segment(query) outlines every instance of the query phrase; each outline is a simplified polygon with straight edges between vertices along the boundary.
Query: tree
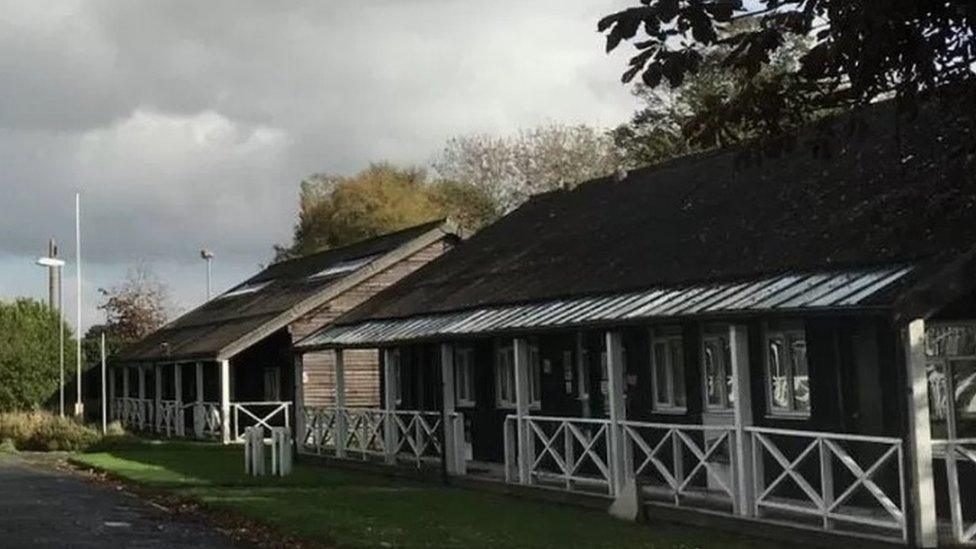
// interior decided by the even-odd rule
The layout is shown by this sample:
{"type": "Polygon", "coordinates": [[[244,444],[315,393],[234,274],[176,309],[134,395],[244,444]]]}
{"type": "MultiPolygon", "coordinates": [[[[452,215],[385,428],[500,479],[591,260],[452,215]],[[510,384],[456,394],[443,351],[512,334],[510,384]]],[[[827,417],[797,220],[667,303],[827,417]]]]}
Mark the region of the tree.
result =
{"type": "Polygon", "coordinates": [[[169,305],[169,296],[168,289],[147,264],[140,264],[129,268],[125,279],[119,284],[109,289],[98,288],[104,299],[97,308],[105,311],[107,319],[104,329],[106,335],[116,341],[129,342],[140,339],[160,328],[167,320],[169,305]]]}
{"type": "Polygon", "coordinates": [[[750,80],[734,96],[710,106],[700,117],[703,122],[692,135],[704,146],[722,143],[722,134],[744,125],[765,136],[781,135],[817,114],[858,108],[881,98],[896,97],[900,106],[911,110],[937,90],[952,85],[972,83],[976,58],[976,3],[960,0],[929,2],[922,0],[762,0],[746,3],[740,0],[640,0],[640,4],[609,15],[599,22],[598,30],[607,34],[607,51],[615,50],[623,41],[633,41],[636,52],[622,78],[627,83],[639,76],[646,86],[656,89],[667,85],[675,89],[706,68],[708,51],[718,46],[725,47],[720,66],[731,71],[740,71],[750,80]],[[770,65],[792,36],[811,39],[810,48],[801,54],[795,67],[773,79],[751,79],[770,65]],[[757,22],[752,26],[734,26],[732,22],[746,18],[757,22]]]}
{"type": "Polygon", "coordinates": [[[293,242],[289,247],[276,247],[277,260],[304,255],[344,245],[440,218],[450,217],[467,230],[476,230],[497,217],[497,208],[489,196],[469,184],[443,180],[429,181],[424,170],[398,168],[389,164],[374,164],[352,177],[327,174],[313,175],[302,182],[300,198],[299,221],[295,228],[293,242]]]}
{"type": "MultiPolygon", "coordinates": [[[[27,299],[19,299],[13,302],[0,302],[0,412],[38,409],[51,400],[58,389],[59,367],[59,340],[58,313],[38,301],[27,299]]],[[[74,353],[65,352],[65,368],[68,373],[74,368],[74,353]]],[[[71,329],[65,324],[65,349],[71,349],[71,329]]]]}
{"type": "Polygon", "coordinates": [[[534,194],[574,185],[587,180],[611,174],[628,165],[621,151],[615,146],[613,136],[606,132],[583,125],[570,126],[558,124],[551,124],[524,130],[511,137],[498,137],[482,134],[453,137],[432,164],[437,173],[446,179],[466,182],[488,193],[504,211],[510,211],[534,194]]]}

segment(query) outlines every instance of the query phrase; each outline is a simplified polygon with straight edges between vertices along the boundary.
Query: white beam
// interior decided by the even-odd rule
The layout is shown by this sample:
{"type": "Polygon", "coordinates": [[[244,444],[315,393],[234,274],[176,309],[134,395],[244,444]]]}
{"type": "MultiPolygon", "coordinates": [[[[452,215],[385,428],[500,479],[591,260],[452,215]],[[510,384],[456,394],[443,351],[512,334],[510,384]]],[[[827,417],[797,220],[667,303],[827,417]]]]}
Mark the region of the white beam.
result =
{"type": "Polygon", "coordinates": [[[516,398],[516,406],[518,445],[518,462],[519,480],[521,484],[531,484],[532,480],[531,470],[534,462],[534,445],[529,426],[526,419],[529,415],[529,405],[531,397],[529,384],[530,368],[530,355],[527,341],[523,338],[515,338],[513,342],[516,398]]]}
{"type": "Polygon", "coordinates": [[[908,388],[908,449],[909,469],[911,476],[910,491],[913,510],[912,517],[916,547],[936,547],[938,542],[935,503],[929,407],[928,385],[924,344],[925,330],[925,322],[921,318],[910,322],[903,332],[903,340],[908,388]]]}
{"type": "Polygon", "coordinates": [[[610,425],[609,439],[610,443],[611,477],[616,484],[615,489],[618,493],[633,476],[632,465],[628,466],[620,422],[626,420],[625,381],[626,371],[621,334],[617,332],[606,332],[605,337],[605,347],[607,358],[608,390],[609,415],[610,425]]]}
{"type": "Polygon", "coordinates": [[[222,443],[227,444],[232,441],[231,425],[230,416],[231,416],[230,367],[229,360],[225,359],[217,362],[219,370],[220,402],[221,424],[221,439],[222,443]]]}
{"type": "Polygon", "coordinates": [[[176,428],[176,432],[177,436],[181,437],[185,436],[185,418],[183,409],[182,380],[182,365],[178,363],[173,363],[174,400],[177,402],[177,409],[175,414],[176,428]]]}
{"type": "Polygon", "coordinates": [[[752,447],[748,439],[749,435],[745,428],[754,425],[752,404],[747,326],[734,324],[729,326],[729,336],[731,368],[733,379],[735,439],[735,453],[738,458],[735,462],[736,488],[737,492],[736,511],[739,515],[750,516],[754,515],[752,452],[752,447]]]}
{"type": "Polygon", "coordinates": [[[348,428],[345,408],[346,408],[345,373],[344,362],[344,354],[342,349],[334,349],[334,375],[335,403],[337,410],[336,420],[337,432],[337,438],[336,453],[337,457],[345,457],[346,453],[346,446],[348,439],[348,428]]]}
{"type": "MultiPolygon", "coordinates": [[[[458,427],[455,416],[456,410],[456,403],[454,353],[454,345],[443,342],[440,346],[440,356],[442,383],[444,422],[442,426],[444,435],[444,446],[447,474],[459,474],[459,463],[463,458],[463,451],[460,451],[460,443],[457,439],[458,427]]],[[[462,439],[463,443],[463,426],[461,426],[462,439]]]]}

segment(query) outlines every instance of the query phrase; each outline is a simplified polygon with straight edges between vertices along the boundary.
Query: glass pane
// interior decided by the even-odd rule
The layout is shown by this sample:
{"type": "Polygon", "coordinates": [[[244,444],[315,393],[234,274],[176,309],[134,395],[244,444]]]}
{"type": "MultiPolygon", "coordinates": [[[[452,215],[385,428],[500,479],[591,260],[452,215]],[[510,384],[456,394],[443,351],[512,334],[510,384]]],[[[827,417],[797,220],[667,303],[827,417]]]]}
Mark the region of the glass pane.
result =
{"type": "Polygon", "coordinates": [[[810,409],[810,400],[809,379],[807,353],[805,339],[795,335],[790,337],[791,349],[791,364],[793,376],[794,410],[808,412],[810,409]]]}
{"type": "Polygon", "coordinates": [[[668,392],[667,374],[668,364],[667,348],[665,342],[659,342],[654,344],[654,362],[655,404],[671,405],[671,403],[668,392]]]}
{"type": "Polygon", "coordinates": [[[682,341],[679,339],[671,340],[670,349],[670,360],[672,376],[673,396],[673,402],[676,407],[686,407],[686,397],[684,373],[684,362],[682,341]]]}
{"type": "Polygon", "coordinates": [[[783,340],[781,336],[768,337],[767,343],[768,347],[768,369],[769,373],[768,388],[770,396],[770,404],[773,409],[785,410],[789,410],[789,390],[784,353],[785,352],[783,340]]]}
{"type": "Polygon", "coordinates": [[[926,371],[929,389],[930,425],[933,439],[944,439],[949,437],[947,422],[949,410],[949,398],[945,363],[941,361],[929,362],[926,366],[926,371]]]}

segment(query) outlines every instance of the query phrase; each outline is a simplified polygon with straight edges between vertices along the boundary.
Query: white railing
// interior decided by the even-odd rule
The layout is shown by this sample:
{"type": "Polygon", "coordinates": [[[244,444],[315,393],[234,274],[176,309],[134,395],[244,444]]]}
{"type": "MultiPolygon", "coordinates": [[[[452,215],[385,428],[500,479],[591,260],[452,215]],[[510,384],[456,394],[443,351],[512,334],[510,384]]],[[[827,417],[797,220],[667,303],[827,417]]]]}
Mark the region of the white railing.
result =
{"type": "Polygon", "coordinates": [[[903,448],[901,439],[749,427],[753,462],[754,513],[759,517],[769,517],[794,522],[796,517],[807,517],[817,520],[816,527],[825,530],[907,541],[903,448]]]}
{"type": "Polygon", "coordinates": [[[216,402],[203,402],[189,402],[182,404],[181,411],[184,415],[188,409],[193,419],[193,434],[198,438],[221,438],[221,424],[222,426],[220,404],[216,402]]]}
{"type": "Polygon", "coordinates": [[[156,411],[156,431],[171,436],[184,437],[184,432],[183,403],[175,400],[161,400],[156,411]]]}
{"type": "Polygon", "coordinates": [[[290,416],[289,411],[292,403],[288,401],[261,401],[257,402],[231,402],[233,424],[233,436],[236,441],[243,442],[246,427],[262,427],[266,439],[270,440],[271,433],[273,427],[284,427],[290,431],[290,416]]]}
{"type": "Polygon", "coordinates": [[[737,506],[740,483],[735,474],[737,459],[735,455],[735,430],[729,426],[683,425],[630,421],[619,422],[623,437],[625,461],[628,467],[632,465],[632,474],[649,498],[663,496],[676,506],[710,506],[706,500],[717,500],[731,513],[737,506]]]}
{"type": "MultiPolygon", "coordinates": [[[[299,409],[303,420],[303,427],[299,440],[304,451],[321,454],[329,453],[339,457],[353,457],[364,460],[374,457],[385,457],[389,462],[405,458],[416,463],[418,468],[426,461],[438,460],[443,453],[442,438],[443,425],[441,413],[436,411],[396,410],[303,406],[299,409]]],[[[457,433],[461,430],[457,427],[463,424],[463,416],[457,412],[447,416],[449,432],[457,433]]],[[[459,455],[464,441],[455,436],[455,456],[459,455]]]]}
{"type": "MultiPolygon", "coordinates": [[[[559,486],[568,491],[597,491],[612,495],[615,485],[611,469],[610,446],[610,422],[606,420],[560,417],[526,416],[521,419],[524,429],[528,430],[529,454],[526,458],[529,468],[526,478],[530,484],[545,486],[559,486]]],[[[511,483],[516,477],[517,446],[518,417],[510,414],[505,420],[506,478],[511,483]]]]}
{"type": "Polygon", "coordinates": [[[963,495],[963,488],[960,483],[959,470],[963,465],[971,468],[976,467],[976,438],[963,439],[933,440],[933,455],[945,460],[946,479],[953,541],[961,545],[971,545],[976,544],[976,521],[968,521],[963,513],[962,504],[963,499],[971,499],[974,495],[973,490],[968,490],[963,495]]]}
{"type": "Polygon", "coordinates": [[[155,401],[152,399],[142,399],[131,397],[122,397],[117,400],[117,405],[119,419],[126,428],[140,430],[148,430],[152,428],[153,424],[155,408],[155,401]]]}

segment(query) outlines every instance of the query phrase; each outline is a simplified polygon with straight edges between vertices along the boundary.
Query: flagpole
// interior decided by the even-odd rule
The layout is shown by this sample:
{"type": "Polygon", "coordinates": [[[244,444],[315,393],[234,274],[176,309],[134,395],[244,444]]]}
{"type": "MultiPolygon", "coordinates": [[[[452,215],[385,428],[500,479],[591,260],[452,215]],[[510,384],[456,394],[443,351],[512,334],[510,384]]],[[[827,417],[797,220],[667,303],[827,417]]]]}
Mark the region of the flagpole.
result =
{"type": "Polygon", "coordinates": [[[83,418],[82,384],[82,292],[81,240],[80,217],[80,193],[76,192],[75,210],[76,216],[75,230],[76,242],[76,358],[76,398],[74,414],[77,418],[83,418]]]}

